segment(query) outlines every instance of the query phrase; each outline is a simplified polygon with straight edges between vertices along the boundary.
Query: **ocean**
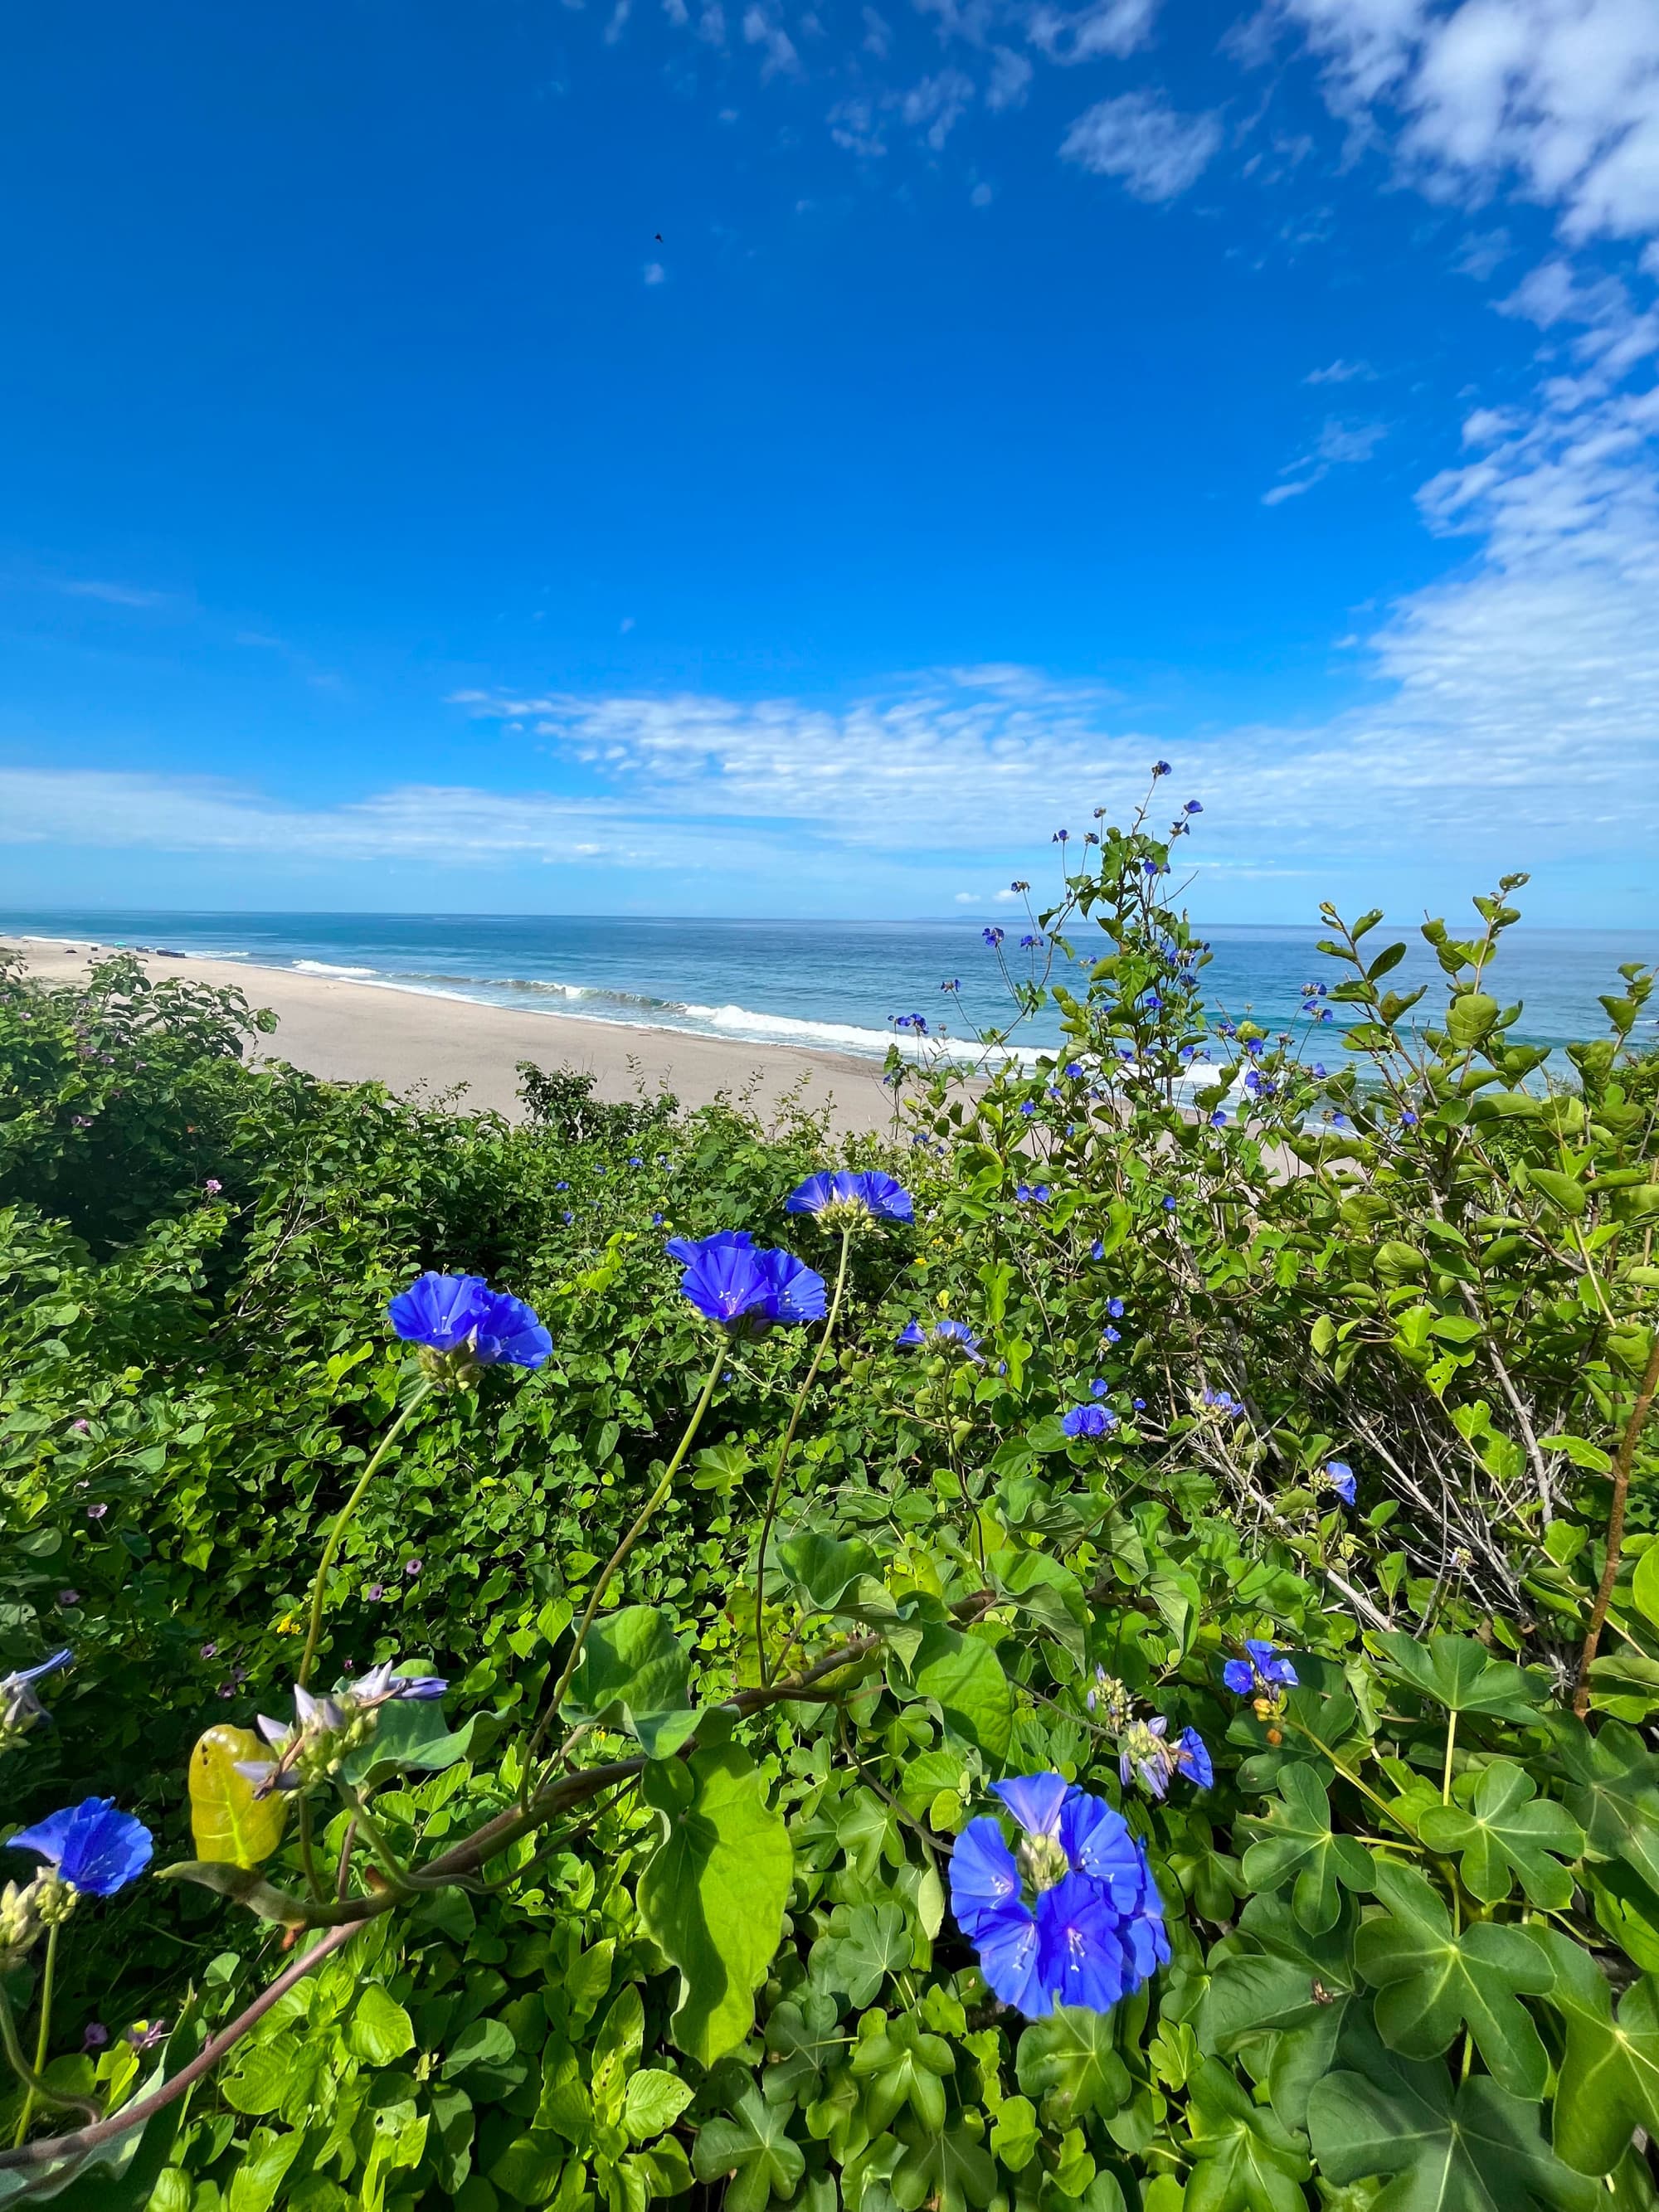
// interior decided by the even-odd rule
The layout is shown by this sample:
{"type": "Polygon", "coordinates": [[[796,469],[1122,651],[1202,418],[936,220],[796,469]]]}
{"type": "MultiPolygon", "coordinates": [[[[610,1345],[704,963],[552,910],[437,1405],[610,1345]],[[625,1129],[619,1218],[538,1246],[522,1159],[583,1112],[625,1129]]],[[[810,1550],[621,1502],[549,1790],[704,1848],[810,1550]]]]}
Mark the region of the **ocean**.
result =
{"type": "MultiPolygon", "coordinates": [[[[977,1030],[1009,1022],[1009,1001],[980,920],[841,923],[518,915],[202,913],[77,908],[0,912],[0,933],[226,957],[247,965],[246,990],[257,1001],[260,967],[325,975],[368,987],[453,997],[630,1026],[818,1048],[879,1059],[892,1040],[894,1016],[922,1014],[930,1034],[971,1042],[977,1030]]],[[[1659,933],[1522,927],[1507,938],[1491,985],[1505,1003],[1525,1003],[1515,1036],[1555,1048],[1605,1030],[1596,994],[1618,991],[1620,961],[1659,962],[1659,933]]],[[[1214,957],[1204,976],[1212,1003],[1235,1018],[1247,1014],[1267,1027],[1296,1028],[1303,985],[1319,979],[1334,985],[1346,971],[1316,951],[1316,928],[1219,926],[1209,933],[1214,957]]],[[[1439,971],[1415,928],[1381,926],[1369,941],[1376,949],[1398,933],[1412,949],[1389,981],[1398,989],[1435,980],[1439,971]]],[[[1060,1033],[1051,1012],[1015,1032],[1029,1051],[1054,1046],[1060,1033]]],[[[1005,951],[1023,974],[1035,956],[1017,950],[1024,924],[1004,913],[1005,951]]],[[[1103,943],[1091,924],[1073,940],[1092,958],[1103,943]]],[[[1656,1037],[1651,1015],[1639,1034],[1656,1037]]]]}

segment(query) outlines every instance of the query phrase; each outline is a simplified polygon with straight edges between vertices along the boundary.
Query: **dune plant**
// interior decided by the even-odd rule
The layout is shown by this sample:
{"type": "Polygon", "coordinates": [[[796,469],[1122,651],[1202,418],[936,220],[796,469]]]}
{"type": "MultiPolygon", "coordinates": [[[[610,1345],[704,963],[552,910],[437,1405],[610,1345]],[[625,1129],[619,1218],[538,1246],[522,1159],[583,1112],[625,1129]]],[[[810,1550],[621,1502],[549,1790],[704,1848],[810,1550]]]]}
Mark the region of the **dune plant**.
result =
{"type": "MultiPolygon", "coordinates": [[[[1552,1059],[1498,989],[1519,878],[1478,904],[1478,932],[1425,927],[1443,1000],[1388,987],[1405,952],[1328,914],[1325,959],[1288,1029],[1205,1001],[1208,949],[1170,888],[1198,805],[1150,828],[1163,773],[1138,820],[1056,840],[1056,884],[1008,945],[1009,1024],[959,1057],[894,1057],[900,1145],[830,1156],[798,1125],[770,1137],[733,1112],[602,1115],[551,1080],[522,1128],[245,1067],[183,1006],[166,1080],[216,1101],[210,1126],[158,1121],[146,1217],[94,1250],[78,1237],[114,1170],[78,1124],[87,1000],[10,977],[0,991],[0,1099],[29,1126],[0,1185],[0,1453],[7,1522],[0,1722],[20,1861],[0,1905],[3,2047],[16,2080],[0,2194],[169,2212],[529,2206],[629,2212],[697,2190],[819,2212],[1178,2212],[1659,2204],[1647,2145],[1659,2123],[1659,1551],[1654,1520],[1658,1066],[1638,1042],[1652,978],[1622,970],[1603,1038],[1552,1059]],[[1008,1050],[1048,1007],[1064,1041],[1036,1057],[1008,1050]]],[[[143,1143],[144,1027],[110,1007],[125,972],[99,983],[121,1146],[143,1143]]]]}

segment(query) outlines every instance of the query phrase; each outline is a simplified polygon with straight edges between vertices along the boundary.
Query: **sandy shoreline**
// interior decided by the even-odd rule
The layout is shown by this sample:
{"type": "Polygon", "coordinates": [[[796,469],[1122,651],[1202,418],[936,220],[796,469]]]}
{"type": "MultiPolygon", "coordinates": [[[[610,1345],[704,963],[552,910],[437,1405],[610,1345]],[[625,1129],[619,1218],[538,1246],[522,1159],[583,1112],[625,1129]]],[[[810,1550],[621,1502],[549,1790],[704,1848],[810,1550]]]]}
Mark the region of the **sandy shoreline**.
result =
{"type": "MultiPolygon", "coordinates": [[[[494,1109],[518,1118],[516,1061],[528,1059],[548,1069],[569,1066],[592,1072],[600,1098],[620,1099],[665,1086],[688,1107],[709,1103],[720,1093],[744,1097],[766,1119],[788,1094],[814,1110],[828,1106],[838,1132],[884,1132],[891,1127],[892,1103],[876,1062],[823,1050],[707,1037],[562,1014],[519,1010],[233,960],[143,955],[151,975],[177,975],[214,986],[233,985],[278,1017],[279,1028],[262,1046],[261,1057],[284,1060],[329,1081],[380,1080],[398,1095],[442,1092],[465,1084],[463,1108],[494,1109]]],[[[13,937],[0,945],[23,953],[31,973],[47,981],[84,975],[91,941],[13,937]]]]}

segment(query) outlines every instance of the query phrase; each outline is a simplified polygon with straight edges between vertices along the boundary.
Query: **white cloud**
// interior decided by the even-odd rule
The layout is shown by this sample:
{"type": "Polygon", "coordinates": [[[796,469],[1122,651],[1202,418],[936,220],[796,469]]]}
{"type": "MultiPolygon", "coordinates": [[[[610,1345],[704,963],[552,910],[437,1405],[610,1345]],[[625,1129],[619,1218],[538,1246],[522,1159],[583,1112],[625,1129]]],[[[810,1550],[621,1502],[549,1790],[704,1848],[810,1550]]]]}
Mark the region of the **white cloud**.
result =
{"type": "Polygon", "coordinates": [[[603,34],[604,41],[607,46],[617,43],[630,16],[632,0],[616,0],[615,7],[603,34]]]}
{"type": "Polygon", "coordinates": [[[1184,117],[1146,93],[1133,93],[1103,100],[1075,120],[1060,147],[1061,155],[1096,173],[1120,178],[1133,195],[1150,203],[1169,200],[1188,189],[1196,179],[1222,142],[1219,121],[1212,113],[1184,117]]]}
{"type": "Polygon", "coordinates": [[[988,183],[982,181],[975,185],[969,194],[969,204],[978,210],[990,205],[994,196],[992,186],[988,183]]]}
{"type": "Polygon", "coordinates": [[[866,98],[854,98],[839,102],[829,111],[828,118],[832,142],[862,157],[884,156],[887,149],[872,101],[866,98]]]}
{"type": "Polygon", "coordinates": [[[1030,59],[1006,46],[998,46],[993,51],[993,67],[985,94],[986,106],[997,113],[1024,104],[1035,69],[1030,59]]]}
{"type": "Polygon", "coordinates": [[[1361,464],[1369,459],[1387,434],[1387,425],[1376,422],[1354,424],[1328,417],[1311,448],[1280,471],[1281,483],[1262,494],[1262,504],[1272,507],[1303,495],[1325,478],[1334,467],[1361,464]]]}
{"type": "Polygon", "coordinates": [[[922,80],[904,95],[902,105],[902,120],[913,129],[927,125],[926,143],[935,151],[942,149],[949,133],[975,94],[973,81],[959,70],[950,68],[922,80]]]}
{"type": "Polygon", "coordinates": [[[87,599],[131,610],[150,609],[167,604],[168,595],[158,591],[118,582],[90,579],[62,579],[54,580],[50,587],[66,596],[87,599]]]}
{"type": "Polygon", "coordinates": [[[779,73],[793,72],[799,67],[797,51],[784,28],[759,5],[749,5],[741,21],[744,42],[763,47],[763,79],[779,73]]]}
{"type": "Polygon", "coordinates": [[[1301,28],[1325,65],[1325,88],[1333,107],[1351,118],[1399,118],[1396,155],[1431,195],[1480,200],[1510,179],[1525,197],[1557,209],[1567,238],[1640,237],[1659,228],[1659,9],[1651,0],[1468,0],[1451,9],[1431,0],[1274,0],[1280,14],[1301,28]]]}
{"type": "Polygon", "coordinates": [[[666,272],[664,264],[659,262],[653,261],[644,264],[642,274],[644,283],[648,287],[659,285],[665,283],[666,272]]]}
{"type": "Polygon", "coordinates": [[[863,49],[880,60],[885,58],[890,50],[892,37],[890,27],[874,8],[866,5],[862,11],[862,20],[865,26],[865,36],[862,41],[863,49]]]}
{"type": "Polygon", "coordinates": [[[1092,3],[1073,11],[1040,3],[1033,9],[1026,27],[1029,39],[1048,59],[1067,66],[1106,57],[1122,58],[1148,40],[1160,0],[1092,0],[1092,3]]]}
{"type": "Polygon", "coordinates": [[[1326,367],[1311,371],[1302,380],[1310,386],[1342,384],[1356,380],[1374,380],[1376,373],[1368,363],[1362,362],[1352,362],[1340,357],[1326,367]]]}

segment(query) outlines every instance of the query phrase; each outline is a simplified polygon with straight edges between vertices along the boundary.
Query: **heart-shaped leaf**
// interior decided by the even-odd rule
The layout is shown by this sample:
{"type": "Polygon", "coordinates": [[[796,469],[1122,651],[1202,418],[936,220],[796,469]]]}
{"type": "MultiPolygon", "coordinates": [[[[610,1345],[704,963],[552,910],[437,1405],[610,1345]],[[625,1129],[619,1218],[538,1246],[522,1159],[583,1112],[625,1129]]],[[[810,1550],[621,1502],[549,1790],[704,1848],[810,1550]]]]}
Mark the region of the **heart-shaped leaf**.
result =
{"type": "Polygon", "coordinates": [[[592,1626],[561,1711],[571,1723],[611,1726],[633,1736],[651,1759],[663,1759],[677,1754],[693,1733],[698,1719],[690,1703],[690,1668],[685,1651],[675,1636],[672,1616],[661,1608],[642,1605],[626,1608],[592,1626]]]}

